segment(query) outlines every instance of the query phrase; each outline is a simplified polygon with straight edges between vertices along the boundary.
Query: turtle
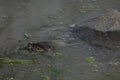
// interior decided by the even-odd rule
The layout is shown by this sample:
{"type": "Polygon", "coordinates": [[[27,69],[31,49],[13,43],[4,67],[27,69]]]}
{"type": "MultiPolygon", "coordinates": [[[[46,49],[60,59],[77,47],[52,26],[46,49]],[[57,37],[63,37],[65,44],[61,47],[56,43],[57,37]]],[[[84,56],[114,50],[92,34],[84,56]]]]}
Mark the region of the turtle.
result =
{"type": "Polygon", "coordinates": [[[22,50],[26,50],[30,52],[38,52],[42,53],[43,52],[54,51],[58,49],[59,48],[66,47],[64,46],[69,45],[67,43],[61,40],[50,40],[52,41],[47,41],[35,42],[31,42],[27,43],[27,45],[23,48],[22,49],[22,50]]]}
{"type": "Polygon", "coordinates": [[[27,45],[22,49],[25,50],[26,50],[30,52],[44,52],[52,50],[54,50],[54,47],[52,43],[47,41],[42,41],[44,42],[31,42],[27,43],[27,45]]]}
{"type": "Polygon", "coordinates": [[[61,40],[52,40],[48,41],[44,41],[36,42],[31,42],[27,43],[27,45],[23,48],[22,49],[22,50],[26,50],[30,52],[36,52],[43,53],[51,51],[55,52],[57,50],[65,47],[72,46],[79,44],[80,43],[72,43],[68,41],[68,42],[61,40]]]}

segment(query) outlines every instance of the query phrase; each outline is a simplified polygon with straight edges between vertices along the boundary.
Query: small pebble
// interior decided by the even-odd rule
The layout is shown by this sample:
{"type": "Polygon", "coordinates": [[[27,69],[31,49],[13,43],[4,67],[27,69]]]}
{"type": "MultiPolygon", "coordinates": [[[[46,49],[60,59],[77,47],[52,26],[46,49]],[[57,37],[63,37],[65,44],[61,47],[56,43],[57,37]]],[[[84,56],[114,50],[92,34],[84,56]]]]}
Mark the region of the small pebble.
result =
{"type": "Polygon", "coordinates": [[[99,70],[98,69],[94,69],[93,72],[98,72],[99,70]]]}
{"type": "Polygon", "coordinates": [[[58,23],[61,25],[63,25],[63,22],[58,23]]]}
{"type": "Polygon", "coordinates": [[[76,25],[77,24],[74,24],[70,25],[70,27],[75,27],[76,25]]]}
{"type": "Polygon", "coordinates": [[[94,49],[90,48],[87,50],[91,51],[94,49]]]}
{"type": "Polygon", "coordinates": [[[98,65],[94,64],[93,67],[98,68],[98,65]]]}
{"type": "Polygon", "coordinates": [[[9,16],[3,16],[3,18],[7,18],[9,16]]]}
{"type": "Polygon", "coordinates": [[[107,64],[111,65],[115,65],[115,66],[119,65],[119,61],[115,62],[112,62],[112,61],[107,64]]]}

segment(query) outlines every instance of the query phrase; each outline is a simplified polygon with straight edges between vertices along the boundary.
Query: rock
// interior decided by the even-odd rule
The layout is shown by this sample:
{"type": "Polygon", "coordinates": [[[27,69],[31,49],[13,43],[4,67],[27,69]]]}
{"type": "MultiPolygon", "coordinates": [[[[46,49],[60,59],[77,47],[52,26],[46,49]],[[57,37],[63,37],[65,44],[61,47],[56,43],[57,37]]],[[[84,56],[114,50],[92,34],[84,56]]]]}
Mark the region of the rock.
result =
{"type": "Polygon", "coordinates": [[[117,10],[112,9],[114,10],[109,10],[109,11],[93,19],[91,19],[88,21],[82,26],[75,26],[71,32],[72,32],[72,36],[77,39],[79,40],[79,39],[86,42],[91,45],[94,46],[100,46],[105,48],[112,49],[120,48],[120,37],[119,39],[120,33],[120,12],[117,10]],[[88,26],[85,26],[86,25],[88,26]]]}
{"type": "Polygon", "coordinates": [[[63,25],[63,22],[58,23],[61,25],[63,25]]]}
{"type": "Polygon", "coordinates": [[[61,48],[67,46],[67,43],[63,41],[59,40],[54,40],[52,41],[51,41],[53,45],[57,48],[61,48]]]}
{"type": "Polygon", "coordinates": [[[102,14],[96,18],[96,21],[94,26],[92,27],[95,29],[101,31],[107,31],[120,30],[120,12],[118,10],[112,9],[113,10],[108,10],[106,13],[102,14]]]}
{"type": "Polygon", "coordinates": [[[4,20],[5,19],[9,16],[4,15],[6,16],[3,16],[4,20]]]}
{"type": "Polygon", "coordinates": [[[94,46],[108,48],[109,49],[120,48],[120,39],[119,34],[120,36],[120,31],[108,31],[104,32],[93,29],[85,26],[83,27],[79,27],[73,30],[72,32],[72,36],[77,39],[79,40],[79,39],[86,42],[91,45],[94,46]]]}
{"type": "Polygon", "coordinates": [[[93,72],[98,72],[99,70],[98,69],[94,69],[93,72]]]}
{"type": "Polygon", "coordinates": [[[69,26],[72,28],[76,26],[76,25],[77,24],[73,24],[69,26]]]}

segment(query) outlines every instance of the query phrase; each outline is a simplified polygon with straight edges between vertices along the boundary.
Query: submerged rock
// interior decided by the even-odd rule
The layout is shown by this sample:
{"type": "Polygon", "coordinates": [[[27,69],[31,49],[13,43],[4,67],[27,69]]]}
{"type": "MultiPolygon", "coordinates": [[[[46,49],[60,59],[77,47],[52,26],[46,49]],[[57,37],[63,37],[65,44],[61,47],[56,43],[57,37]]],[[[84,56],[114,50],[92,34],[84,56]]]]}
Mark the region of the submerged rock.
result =
{"type": "Polygon", "coordinates": [[[73,30],[72,31],[72,36],[77,39],[79,39],[88,43],[91,45],[95,46],[99,46],[111,49],[116,48],[120,48],[120,39],[119,34],[120,36],[120,31],[105,31],[107,32],[100,31],[87,27],[83,26],[85,27],[79,27],[73,30]]]}
{"type": "MultiPolygon", "coordinates": [[[[96,18],[95,17],[95,21],[93,21],[94,23],[93,28],[100,31],[111,31],[116,30],[114,31],[119,30],[120,30],[120,12],[118,10],[112,9],[113,10],[108,10],[107,12],[102,14],[96,18]]],[[[91,21],[92,23],[92,20],[91,21]]]]}
{"type": "Polygon", "coordinates": [[[90,44],[90,45],[99,46],[105,47],[110,49],[115,48],[119,48],[120,46],[120,36],[119,38],[120,34],[120,12],[117,10],[111,9],[113,10],[108,10],[106,13],[102,14],[95,18],[91,19],[87,20],[89,21],[84,22],[83,26],[77,26],[72,29],[72,34],[75,39],[79,39],[86,42],[90,44]]]}

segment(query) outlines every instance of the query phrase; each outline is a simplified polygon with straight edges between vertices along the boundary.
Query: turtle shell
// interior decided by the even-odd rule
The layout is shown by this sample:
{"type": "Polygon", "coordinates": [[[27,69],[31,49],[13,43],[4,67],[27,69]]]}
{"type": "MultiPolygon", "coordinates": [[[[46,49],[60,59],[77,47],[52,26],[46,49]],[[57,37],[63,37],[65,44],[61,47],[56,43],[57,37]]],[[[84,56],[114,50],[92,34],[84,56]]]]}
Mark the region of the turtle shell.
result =
{"type": "Polygon", "coordinates": [[[31,52],[46,52],[52,50],[54,50],[54,47],[52,43],[50,42],[44,41],[46,42],[42,42],[32,43],[28,43],[26,47],[23,49],[28,51],[31,52]]]}

